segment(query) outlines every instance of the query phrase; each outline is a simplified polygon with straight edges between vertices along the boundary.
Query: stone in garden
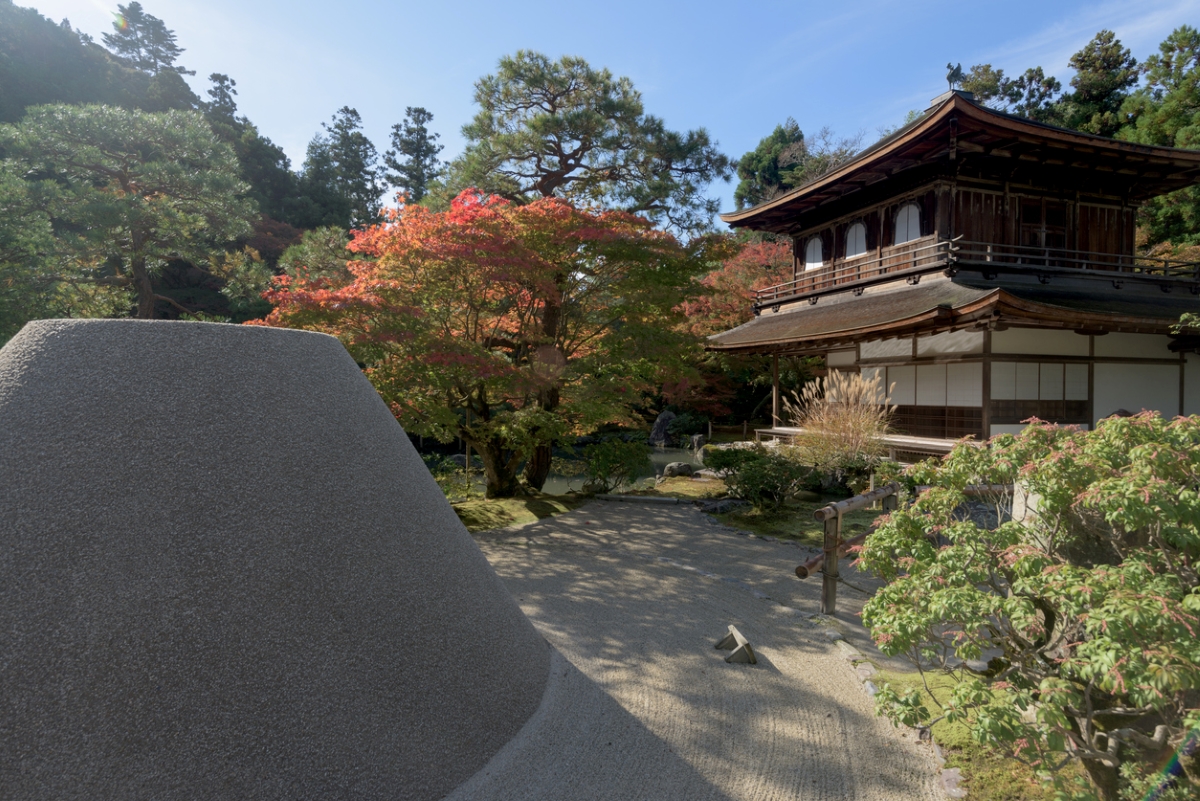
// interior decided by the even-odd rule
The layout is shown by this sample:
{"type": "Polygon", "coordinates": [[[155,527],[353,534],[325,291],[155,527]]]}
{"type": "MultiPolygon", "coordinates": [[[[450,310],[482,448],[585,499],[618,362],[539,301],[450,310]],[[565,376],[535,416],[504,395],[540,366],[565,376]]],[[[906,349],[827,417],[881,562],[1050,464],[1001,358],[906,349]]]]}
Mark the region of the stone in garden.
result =
{"type": "Polygon", "coordinates": [[[696,451],[701,451],[704,447],[706,443],[706,437],[702,434],[696,434],[691,436],[691,450],[696,451]]]}
{"type": "Polygon", "coordinates": [[[658,415],[650,433],[648,440],[651,445],[669,445],[671,440],[668,431],[669,424],[676,418],[675,413],[668,410],[665,410],[658,415]]]}
{"type": "Polygon", "coordinates": [[[663,471],[663,478],[678,477],[684,477],[693,475],[694,469],[691,464],[684,462],[673,462],[666,465],[663,471]]]}
{"type": "Polygon", "coordinates": [[[467,534],[396,420],[338,340],[322,334],[256,327],[159,321],[77,320],[30,322],[0,353],[0,781],[4,798],[281,799],[285,798],[440,799],[483,767],[538,710],[549,678],[550,652],[467,534]]]}

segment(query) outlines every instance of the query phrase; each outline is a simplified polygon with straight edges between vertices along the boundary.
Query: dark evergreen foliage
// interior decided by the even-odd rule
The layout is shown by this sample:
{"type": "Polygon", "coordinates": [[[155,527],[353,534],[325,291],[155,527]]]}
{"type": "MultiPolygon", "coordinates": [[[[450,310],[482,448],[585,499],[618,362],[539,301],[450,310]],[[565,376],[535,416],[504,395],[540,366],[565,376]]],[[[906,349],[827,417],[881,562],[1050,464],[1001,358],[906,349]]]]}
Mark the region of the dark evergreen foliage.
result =
{"type": "Polygon", "coordinates": [[[317,135],[309,144],[300,180],[301,199],[293,217],[297,225],[304,228],[327,226],[350,228],[372,224],[378,219],[381,210],[382,180],[377,150],[362,131],[361,117],[355,109],[343,106],[332,118],[331,124],[322,123],[323,133],[317,135]]]}
{"type": "Polygon", "coordinates": [[[430,132],[427,126],[434,116],[422,107],[406,107],[405,123],[393,125],[391,135],[392,149],[385,152],[383,160],[385,166],[394,172],[386,174],[386,179],[392,186],[406,193],[409,202],[419,203],[426,194],[429,184],[441,175],[442,169],[438,156],[444,147],[436,142],[440,134],[430,132]]]}
{"type": "Polygon", "coordinates": [[[68,20],[57,24],[39,14],[35,9],[18,7],[10,0],[0,0],[0,122],[14,122],[20,119],[26,107],[56,102],[77,103],[91,102],[118,105],[129,108],[138,106],[146,96],[150,77],[121,65],[105,50],[71,28],[68,20]]]}
{"type": "Polygon", "coordinates": [[[175,33],[166,27],[162,20],[145,12],[138,0],[134,0],[128,6],[118,5],[118,12],[113,23],[114,32],[101,34],[105,45],[125,64],[135,69],[155,75],[167,71],[190,75],[196,73],[174,64],[184,49],[177,46],[175,33]]]}

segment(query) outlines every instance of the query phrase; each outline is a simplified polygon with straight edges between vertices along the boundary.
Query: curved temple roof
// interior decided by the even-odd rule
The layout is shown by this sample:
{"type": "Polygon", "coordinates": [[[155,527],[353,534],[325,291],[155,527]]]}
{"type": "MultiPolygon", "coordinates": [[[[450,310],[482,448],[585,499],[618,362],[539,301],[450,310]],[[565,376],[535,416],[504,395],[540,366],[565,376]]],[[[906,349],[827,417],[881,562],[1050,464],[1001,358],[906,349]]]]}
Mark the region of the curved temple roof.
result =
{"type": "Polygon", "coordinates": [[[922,116],[862,152],[855,159],[823,177],[749,209],[722,214],[720,218],[731,226],[785,233],[805,227],[804,215],[824,204],[874,184],[899,177],[914,167],[934,163],[996,161],[1070,170],[1097,187],[1102,180],[1107,189],[1117,188],[1128,201],[1135,203],[1200,181],[1200,151],[1142,145],[1076,132],[1009,115],[975,103],[965,92],[949,92],[942,96],[922,116]]]}
{"type": "Polygon", "coordinates": [[[1183,311],[1195,309],[1195,300],[1191,295],[1159,297],[1144,295],[1117,298],[1080,289],[1025,285],[1001,286],[934,279],[915,286],[904,285],[856,296],[848,292],[822,299],[815,305],[803,304],[781,313],[765,313],[739,327],[708,337],[707,350],[750,353],[823,351],[833,346],[871,338],[926,333],[978,324],[1023,322],[1029,325],[1086,330],[1115,330],[1149,333],[1168,333],[1183,311]]]}

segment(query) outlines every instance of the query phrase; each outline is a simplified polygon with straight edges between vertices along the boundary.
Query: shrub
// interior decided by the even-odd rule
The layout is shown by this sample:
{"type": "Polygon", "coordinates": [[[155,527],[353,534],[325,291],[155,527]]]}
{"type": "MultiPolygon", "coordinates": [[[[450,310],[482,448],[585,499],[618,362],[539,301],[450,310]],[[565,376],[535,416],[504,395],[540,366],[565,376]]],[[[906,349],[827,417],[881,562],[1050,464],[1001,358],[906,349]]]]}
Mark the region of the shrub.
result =
{"type": "Polygon", "coordinates": [[[866,478],[883,453],[881,438],[889,432],[889,421],[894,409],[884,391],[881,375],[877,372],[869,379],[858,373],[831,371],[827,377],[808,383],[799,396],[792,392],[792,400],[785,400],[785,411],[795,425],[805,430],[796,442],[796,447],[817,470],[828,476],[827,484],[844,486],[855,492],[866,486],[866,478]]]}
{"type": "Polygon", "coordinates": [[[703,449],[703,462],[706,467],[718,472],[727,471],[731,474],[736,474],[745,463],[763,458],[766,449],[759,445],[751,447],[716,447],[709,445],[703,449]]]}
{"type": "Polygon", "coordinates": [[[609,438],[585,447],[583,453],[588,481],[584,486],[593,491],[607,493],[619,488],[623,484],[632,483],[636,476],[654,470],[649,456],[650,450],[645,444],[638,442],[626,442],[618,438],[609,438]]]}
{"type": "MultiPolygon", "coordinates": [[[[928,461],[908,469],[908,481],[931,486],[910,507],[892,513],[865,544],[861,562],[890,582],[867,603],[862,615],[880,649],[954,678],[955,689],[943,707],[930,712],[915,693],[899,694],[885,687],[877,698],[880,710],[897,722],[928,725],[935,716],[966,725],[974,739],[1049,773],[1078,758],[1102,799],[1118,799],[1124,783],[1170,755],[1200,723],[1200,528],[1200,417],[1164,419],[1147,413],[1103,421],[1091,432],[1034,424],[1018,435],[997,436],[988,447],[960,443],[942,462],[928,461]],[[967,515],[967,484],[1015,484],[1033,500],[1031,514],[985,526],[978,515],[967,515]],[[994,653],[985,670],[965,664],[994,653]],[[1118,772],[1125,761],[1138,765],[1118,772]]],[[[1180,778],[1194,793],[1197,776],[1180,778]]],[[[1008,502],[997,496],[997,519],[1008,502]]]]}
{"type": "Polygon", "coordinates": [[[679,442],[687,441],[693,435],[707,432],[708,418],[702,415],[686,412],[672,419],[668,425],[668,432],[674,441],[679,442]]]}
{"type": "Polygon", "coordinates": [[[799,490],[811,473],[811,469],[779,453],[767,452],[756,458],[745,462],[731,480],[727,477],[726,482],[731,494],[749,502],[757,509],[771,511],[780,507],[786,499],[799,490]]]}
{"type": "Polygon", "coordinates": [[[467,498],[472,494],[473,484],[463,467],[450,457],[435,455],[427,455],[422,458],[430,472],[448,500],[452,501],[463,500],[467,498]]]}
{"type": "Polygon", "coordinates": [[[729,492],[733,496],[749,502],[761,510],[776,510],[785,500],[812,480],[813,471],[783,453],[776,452],[759,445],[748,448],[705,448],[704,455],[705,466],[716,471],[724,471],[724,479],[729,492]]]}

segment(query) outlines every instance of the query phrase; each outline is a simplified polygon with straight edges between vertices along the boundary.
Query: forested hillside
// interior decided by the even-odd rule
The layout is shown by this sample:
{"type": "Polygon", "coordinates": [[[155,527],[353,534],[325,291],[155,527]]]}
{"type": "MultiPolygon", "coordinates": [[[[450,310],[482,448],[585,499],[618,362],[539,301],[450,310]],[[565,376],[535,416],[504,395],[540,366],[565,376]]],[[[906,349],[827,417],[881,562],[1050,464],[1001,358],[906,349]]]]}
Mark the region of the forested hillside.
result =
{"type": "MultiPolygon", "coordinates": [[[[428,129],[433,115],[422,108],[409,108],[406,120],[393,126],[392,148],[381,155],[362,131],[362,119],[353,107],[337,109],[326,124],[317,122],[303,164],[293,165],[283,150],[237,109],[237,80],[223,73],[211,73],[205,97],[197,96],[183,76],[196,74],[182,64],[185,54],[174,31],[136,2],[116,6],[113,30],[97,40],[73,28],[67,19],[57,23],[8,0],[0,0],[0,123],[21,124],[30,108],[52,104],[113,106],[131,112],[189,112],[200,118],[218,142],[232,150],[238,201],[246,200],[244,224],[233,239],[210,243],[206,258],[188,258],[167,248],[147,276],[158,299],[151,314],[168,318],[188,314],[237,320],[260,316],[269,309],[247,285],[228,291],[230,275],[275,271],[286,248],[299,244],[305,230],[324,228],[345,230],[376,221],[384,195],[398,189],[419,200],[439,173],[437,135],[428,129]],[[230,260],[242,266],[233,269],[223,265],[230,260]]],[[[33,170],[17,176],[9,163],[0,176],[6,190],[0,198],[0,261],[10,267],[0,289],[0,342],[6,339],[27,319],[46,314],[117,314],[133,298],[121,296],[129,286],[113,275],[113,250],[100,258],[93,242],[84,247],[66,234],[73,226],[66,198],[79,192],[38,169],[58,169],[30,150],[25,165],[33,170]]],[[[16,146],[10,135],[0,154],[13,161],[16,146]]]]}

